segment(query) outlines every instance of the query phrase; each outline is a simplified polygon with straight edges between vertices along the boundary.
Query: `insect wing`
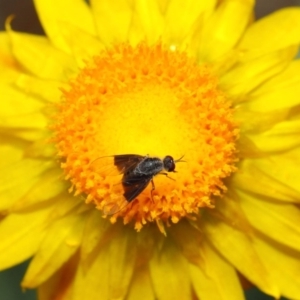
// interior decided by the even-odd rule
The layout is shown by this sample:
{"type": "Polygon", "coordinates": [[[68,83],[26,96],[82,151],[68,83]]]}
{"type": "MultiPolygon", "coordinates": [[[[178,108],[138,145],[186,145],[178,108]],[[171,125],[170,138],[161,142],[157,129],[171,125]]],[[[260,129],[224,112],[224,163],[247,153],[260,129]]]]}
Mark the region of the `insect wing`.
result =
{"type": "MultiPolygon", "coordinates": [[[[122,182],[123,194],[117,199],[113,199],[106,205],[105,206],[103,210],[104,214],[109,216],[117,213],[122,210],[137,197],[141,194],[148,185],[152,178],[153,177],[147,177],[141,178],[135,177],[131,177],[128,179],[126,179],[126,175],[122,182]]],[[[116,188],[119,188],[120,184],[117,184],[113,186],[116,188]]]]}
{"type": "Polygon", "coordinates": [[[137,155],[131,154],[125,154],[127,155],[122,155],[106,156],[100,157],[91,162],[90,165],[93,168],[94,172],[100,175],[105,176],[120,175],[127,172],[129,170],[131,170],[135,168],[138,164],[140,162],[144,159],[144,156],[137,155]]]}
{"type": "Polygon", "coordinates": [[[122,196],[117,200],[115,200],[111,202],[104,206],[103,211],[104,215],[110,216],[115,214],[124,209],[130,202],[129,202],[122,196]]]}
{"type": "Polygon", "coordinates": [[[90,167],[94,173],[102,177],[119,175],[121,174],[117,167],[114,164],[114,156],[103,156],[105,157],[100,157],[94,160],[90,163],[90,167]]]}
{"type": "Polygon", "coordinates": [[[138,195],[142,193],[143,191],[148,185],[152,178],[151,176],[138,177],[134,177],[126,178],[126,175],[124,179],[123,177],[123,182],[122,182],[124,190],[124,194],[123,195],[125,199],[129,202],[130,202],[135,199],[138,195]]]}
{"type": "Polygon", "coordinates": [[[138,181],[131,185],[126,185],[128,186],[124,187],[124,191],[123,195],[119,197],[119,199],[112,200],[112,201],[105,205],[103,209],[103,213],[108,216],[115,214],[124,209],[128,204],[132,203],[133,200],[140,195],[147,186],[149,183],[151,179],[147,180],[142,181],[144,182],[138,181]]]}
{"type": "Polygon", "coordinates": [[[141,161],[145,159],[145,156],[138,155],[134,154],[127,154],[123,155],[115,155],[114,158],[114,164],[120,172],[120,173],[124,173],[128,171],[133,170],[141,161]]]}
{"type": "Polygon", "coordinates": [[[101,157],[91,162],[92,167],[94,172],[104,178],[109,176],[118,175],[121,177],[115,180],[115,184],[113,184],[111,193],[116,196],[108,202],[103,208],[103,211],[105,215],[109,216],[117,213],[123,209],[143,191],[146,187],[151,179],[151,178],[141,178],[129,176],[126,175],[136,168],[141,161],[145,159],[145,156],[138,155],[134,154],[126,154],[122,155],[107,156],[101,157]],[[122,179],[122,174],[124,174],[122,179]]]}

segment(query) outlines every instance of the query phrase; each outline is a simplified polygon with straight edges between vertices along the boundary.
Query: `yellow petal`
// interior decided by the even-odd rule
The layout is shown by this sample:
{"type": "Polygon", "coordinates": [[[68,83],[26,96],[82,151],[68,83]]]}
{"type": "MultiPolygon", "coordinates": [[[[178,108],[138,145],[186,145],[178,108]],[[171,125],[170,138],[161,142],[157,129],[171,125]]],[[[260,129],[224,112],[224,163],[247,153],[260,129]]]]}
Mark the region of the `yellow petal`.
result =
{"type": "Polygon", "coordinates": [[[66,54],[54,48],[46,37],[22,33],[18,33],[8,29],[8,30],[12,45],[12,51],[15,57],[26,70],[40,78],[58,80],[65,80],[69,75],[75,71],[74,66],[76,66],[72,58],[66,54]]]}
{"type": "Polygon", "coordinates": [[[273,159],[247,159],[242,162],[240,166],[240,171],[233,176],[231,184],[236,187],[242,190],[258,194],[279,201],[294,202],[299,203],[300,199],[299,192],[299,175],[298,170],[295,166],[296,162],[285,160],[280,156],[276,157],[274,155],[273,159]],[[251,183],[255,181],[255,185],[251,183]]]}
{"type": "Polygon", "coordinates": [[[258,239],[258,237],[255,241],[254,246],[261,259],[263,260],[268,269],[272,270],[271,274],[273,282],[279,287],[281,294],[289,299],[299,299],[300,291],[300,253],[284,247],[280,247],[278,244],[267,242],[264,238],[258,239]]]}
{"type": "Polygon", "coordinates": [[[224,201],[217,201],[215,208],[211,213],[214,214],[224,222],[233,227],[239,230],[244,232],[250,236],[252,233],[253,229],[251,224],[248,219],[248,215],[244,213],[244,212],[239,202],[235,199],[234,195],[230,195],[229,192],[222,200],[224,201]]]}
{"type": "Polygon", "coordinates": [[[271,129],[259,134],[253,135],[249,134],[248,136],[262,152],[276,152],[285,151],[296,147],[300,145],[300,120],[293,120],[291,121],[286,121],[278,123],[271,129]]]}
{"type": "Polygon", "coordinates": [[[46,219],[52,207],[48,205],[47,207],[22,214],[11,214],[1,221],[0,226],[0,239],[1,237],[0,250],[1,254],[0,259],[0,269],[4,269],[17,264],[31,257],[37,250],[44,235],[44,229],[47,224],[46,219]]]}
{"type": "Polygon", "coordinates": [[[136,257],[135,239],[135,235],[130,229],[126,228],[120,223],[118,227],[118,232],[111,241],[103,245],[96,255],[94,260],[87,269],[83,264],[80,264],[76,274],[73,297],[74,300],[81,299],[97,299],[99,296],[99,291],[101,291],[101,298],[106,299],[123,299],[127,293],[131,279],[136,257]]]}
{"type": "Polygon", "coordinates": [[[54,157],[56,154],[56,150],[53,146],[49,144],[49,140],[51,136],[49,132],[44,132],[44,136],[42,139],[38,140],[38,139],[32,142],[26,147],[23,148],[23,158],[31,158],[35,159],[44,158],[50,159],[54,157]]]}
{"type": "Polygon", "coordinates": [[[0,148],[0,157],[6,159],[0,159],[0,166],[1,172],[11,167],[11,165],[23,158],[23,148],[29,147],[28,146],[28,142],[25,141],[14,137],[0,134],[0,141],[1,139],[0,148]]]}
{"type": "Polygon", "coordinates": [[[209,19],[204,23],[202,36],[201,39],[201,44],[199,48],[198,53],[200,60],[208,61],[212,61],[220,57],[233,48],[237,44],[241,37],[252,16],[254,1],[250,0],[232,0],[228,1],[222,1],[219,6],[209,19]]]}
{"type": "Polygon", "coordinates": [[[60,49],[70,54],[70,49],[64,37],[63,32],[64,32],[61,27],[62,22],[69,23],[80,28],[90,34],[96,35],[96,33],[92,16],[90,9],[87,4],[83,1],[79,0],[66,0],[62,1],[48,0],[35,0],[34,2],[40,19],[43,25],[43,27],[47,35],[55,46],[60,49]]]}
{"type": "Polygon", "coordinates": [[[109,229],[112,225],[100,216],[101,213],[97,210],[93,210],[95,211],[91,211],[87,218],[86,224],[84,230],[83,239],[81,248],[81,252],[83,263],[86,263],[86,260],[94,259],[98,252],[98,248],[101,243],[102,239],[104,239],[104,242],[110,242],[109,235],[109,229]],[[105,233],[105,238],[102,237],[105,233]]]}
{"type": "Polygon", "coordinates": [[[58,166],[53,167],[48,169],[44,172],[38,176],[36,182],[31,185],[25,195],[24,195],[14,203],[11,209],[14,211],[24,210],[35,204],[49,200],[54,197],[67,190],[68,186],[62,177],[62,173],[58,166]]]}
{"type": "MultiPolygon", "coordinates": [[[[287,110],[299,104],[299,97],[300,93],[299,86],[294,85],[289,88],[283,89],[274,90],[258,96],[253,96],[249,95],[248,102],[241,103],[241,105],[238,109],[240,110],[239,114],[244,115],[248,115],[247,117],[250,119],[252,115],[256,120],[255,115],[260,117],[264,119],[268,122],[265,126],[263,121],[260,122],[255,120],[256,125],[251,124],[250,126],[246,124],[242,124],[242,126],[249,130],[256,130],[260,128],[269,127],[273,124],[277,123],[276,120],[281,121],[285,119],[280,115],[284,114],[286,115],[287,110]],[[273,123],[269,123],[270,119],[273,123]],[[269,117],[271,115],[271,120],[269,117]],[[279,118],[276,117],[279,116],[279,118]]],[[[247,120],[247,118],[243,117],[240,119],[247,120]]]]}
{"type": "Polygon", "coordinates": [[[211,14],[216,4],[216,0],[200,1],[188,0],[184,2],[180,0],[173,0],[169,2],[165,14],[165,31],[163,35],[163,39],[167,41],[168,43],[177,45],[181,43],[183,39],[190,35],[193,28],[199,21],[200,18],[204,22],[211,14]]]}
{"type": "Polygon", "coordinates": [[[36,128],[38,129],[45,128],[47,124],[47,121],[45,117],[39,112],[30,112],[32,113],[28,113],[25,115],[21,115],[15,114],[17,115],[11,116],[1,117],[1,121],[0,128],[18,128],[27,129],[36,128]]]}
{"type": "Polygon", "coordinates": [[[104,49],[104,46],[99,40],[96,36],[93,36],[73,25],[67,23],[62,25],[61,31],[63,31],[65,36],[66,41],[67,41],[70,48],[71,52],[75,59],[78,66],[81,68],[85,66],[87,61],[91,59],[101,51],[104,49]]]}
{"type": "Polygon", "coordinates": [[[14,78],[15,80],[15,76],[17,73],[18,75],[21,70],[20,66],[16,61],[14,57],[11,52],[11,48],[9,36],[7,33],[2,31],[1,33],[0,31],[0,46],[1,44],[0,51],[0,78],[1,82],[11,82],[14,78]]]}
{"type": "Polygon", "coordinates": [[[45,137],[45,132],[43,129],[39,128],[35,129],[36,128],[13,128],[1,127],[0,125],[0,134],[3,135],[8,135],[19,138],[29,141],[35,141],[41,139],[45,137]]]}
{"type": "Polygon", "coordinates": [[[84,215],[76,215],[72,214],[52,223],[48,229],[46,235],[33,259],[30,264],[28,269],[22,282],[22,286],[25,288],[34,288],[36,287],[46,280],[56,271],[73,255],[80,245],[85,217],[84,215]]]}
{"type": "Polygon", "coordinates": [[[277,299],[279,296],[279,292],[271,280],[269,272],[265,267],[263,263],[260,259],[252,245],[250,238],[243,233],[227,225],[226,223],[214,220],[210,217],[205,219],[204,228],[203,228],[207,237],[214,247],[223,257],[248,279],[260,289],[266,293],[271,295],[277,299]],[[233,249],[233,244],[234,246],[234,252],[233,249]]]}
{"type": "Polygon", "coordinates": [[[293,46],[292,47],[279,50],[246,62],[241,64],[235,68],[225,74],[220,80],[220,86],[230,94],[234,96],[238,95],[239,97],[238,101],[243,101],[248,100],[248,95],[246,99],[245,97],[246,95],[260,85],[265,81],[271,77],[281,72],[285,68],[295,55],[297,52],[297,47],[293,46]]]}
{"type": "MultiPolygon", "coordinates": [[[[298,167],[300,160],[299,152],[299,148],[295,148],[291,151],[287,152],[283,155],[281,154],[275,155],[271,157],[267,160],[258,160],[256,161],[258,169],[266,170],[266,174],[271,178],[276,178],[276,180],[283,183],[290,187],[290,189],[294,190],[300,193],[300,184],[299,186],[300,175],[298,167]]],[[[298,196],[299,198],[299,193],[298,196]]]]}
{"type": "Polygon", "coordinates": [[[136,0],[134,3],[134,12],[132,22],[130,29],[129,38],[130,42],[134,44],[138,42],[138,40],[145,40],[150,43],[155,43],[161,37],[164,25],[164,21],[161,13],[159,7],[158,1],[152,1],[136,0]]]}
{"type": "Polygon", "coordinates": [[[297,60],[292,60],[287,67],[287,68],[274,77],[271,78],[258,88],[253,95],[259,95],[263,93],[267,93],[277,89],[279,90],[285,88],[290,88],[299,84],[300,78],[300,73],[299,75],[300,67],[300,60],[296,59],[297,60]]]}
{"type": "Polygon", "coordinates": [[[157,298],[161,300],[186,299],[191,299],[191,292],[190,281],[188,275],[188,266],[187,262],[176,247],[172,243],[170,240],[166,241],[164,246],[161,250],[157,250],[153,257],[150,261],[150,271],[154,290],[157,298]]]}
{"type": "Polygon", "coordinates": [[[151,300],[155,299],[155,297],[150,276],[148,268],[144,266],[143,266],[138,269],[135,270],[133,278],[128,295],[126,299],[129,300],[141,300],[139,299],[147,300],[151,300]]]}
{"type": "Polygon", "coordinates": [[[82,207],[89,209],[89,207],[83,202],[83,198],[81,197],[75,197],[66,192],[53,199],[51,199],[51,203],[54,203],[53,208],[49,216],[48,221],[50,223],[54,222],[55,220],[63,217],[67,215],[72,211],[73,214],[80,214],[82,209],[82,207]]]}
{"type": "Polygon", "coordinates": [[[195,291],[199,299],[204,300],[220,299],[221,300],[243,300],[244,296],[243,291],[241,286],[236,272],[234,268],[227,262],[204,240],[202,246],[202,254],[204,257],[204,269],[198,266],[191,264],[189,266],[189,271],[193,285],[195,291]]]}
{"type": "Polygon", "coordinates": [[[280,109],[284,108],[288,108],[299,104],[300,92],[300,60],[293,60],[286,69],[281,72],[274,77],[270,79],[258,88],[251,96],[251,101],[248,101],[243,109],[248,109],[253,110],[259,112],[266,112],[280,109]]]}
{"type": "Polygon", "coordinates": [[[300,40],[300,8],[288,8],[277,11],[270,15],[253,23],[246,32],[239,46],[243,50],[249,50],[244,54],[249,57],[259,55],[277,50],[286,48],[290,46],[299,44],[300,40]]]}
{"type": "Polygon", "coordinates": [[[78,264],[79,255],[75,255],[68,261],[56,272],[46,281],[40,285],[37,290],[38,298],[40,300],[51,300],[55,299],[64,300],[72,300],[72,291],[74,275],[77,268],[78,264]]]}
{"type": "MultiPolygon", "coordinates": [[[[30,95],[41,99],[49,102],[58,103],[61,99],[61,92],[58,88],[63,86],[63,82],[55,81],[45,80],[25,74],[21,74],[17,79],[15,83],[15,85],[23,91],[23,94],[30,95]]],[[[30,99],[33,98],[34,97],[30,97],[30,99]]]]}
{"type": "Polygon", "coordinates": [[[37,129],[45,128],[48,122],[46,117],[42,113],[42,108],[44,108],[44,104],[40,101],[35,98],[30,97],[22,92],[17,90],[6,84],[4,85],[0,84],[0,87],[2,94],[3,99],[2,99],[0,115],[0,127],[10,128],[37,129]],[[18,107],[18,109],[15,108],[18,107]]]}
{"type": "Polygon", "coordinates": [[[170,235],[174,240],[176,244],[181,251],[182,255],[190,262],[199,265],[203,263],[199,249],[201,248],[202,243],[202,239],[201,232],[194,227],[186,220],[181,220],[179,224],[173,225],[170,231],[170,235]]]}
{"type": "Polygon", "coordinates": [[[135,239],[137,234],[133,232],[131,228],[122,229],[120,232],[107,246],[103,247],[103,251],[108,251],[108,258],[110,262],[110,270],[109,279],[111,290],[109,299],[120,299],[124,298],[127,293],[131,280],[133,272],[134,265],[136,261],[136,243],[135,239]]]}
{"type": "Polygon", "coordinates": [[[237,149],[239,149],[239,155],[240,159],[253,158],[258,158],[264,156],[262,152],[258,149],[253,141],[244,133],[244,134],[240,136],[238,141],[237,142],[237,149]]]}
{"type": "Polygon", "coordinates": [[[108,253],[105,251],[99,251],[98,255],[97,255],[95,260],[87,270],[83,268],[82,264],[78,264],[77,270],[73,284],[72,300],[98,299],[100,295],[102,299],[109,299],[110,287],[109,275],[111,270],[110,267],[110,263],[108,253]]]}
{"type": "Polygon", "coordinates": [[[292,204],[276,203],[269,202],[249,194],[248,193],[238,192],[238,194],[241,200],[240,202],[242,207],[247,214],[247,216],[253,227],[276,241],[299,251],[300,249],[300,229],[298,225],[300,218],[300,212],[298,208],[292,204]]]}
{"type": "Polygon", "coordinates": [[[130,1],[124,0],[113,0],[115,1],[105,0],[99,1],[95,0],[91,0],[92,11],[95,19],[98,35],[100,39],[104,44],[109,45],[113,43],[123,42],[127,40],[128,33],[131,22],[132,14],[132,9],[130,1]]]}
{"type": "Polygon", "coordinates": [[[4,169],[0,178],[0,195],[1,199],[0,204],[0,210],[6,210],[10,208],[13,204],[16,201],[23,197],[38,180],[39,176],[47,169],[48,169],[51,163],[38,160],[29,159],[25,159],[12,164],[4,169]]]}
{"type": "Polygon", "coordinates": [[[284,121],[288,118],[290,111],[288,108],[279,110],[269,111],[262,114],[255,111],[245,109],[244,106],[248,104],[243,103],[236,105],[235,112],[235,117],[236,121],[240,126],[242,133],[253,134],[262,133],[267,130],[268,130],[278,123],[284,121]]]}
{"type": "MultiPolygon", "coordinates": [[[[33,113],[40,113],[41,115],[41,111],[46,105],[41,101],[33,97],[29,97],[27,95],[8,84],[1,84],[0,85],[2,96],[0,116],[1,115],[1,124],[5,124],[7,122],[2,121],[2,118],[9,117],[20,116],[33,113]],[[16,107],[18,108],[16,111],[16,107]]],[[[29,122],[33,127],[36,122],[33,119],[32,122],[29,122]]],[[[30,127],[25,122],[24,127],[30,127]]],[[[19,123],[21,122],[16,122],[19,123]]]]}

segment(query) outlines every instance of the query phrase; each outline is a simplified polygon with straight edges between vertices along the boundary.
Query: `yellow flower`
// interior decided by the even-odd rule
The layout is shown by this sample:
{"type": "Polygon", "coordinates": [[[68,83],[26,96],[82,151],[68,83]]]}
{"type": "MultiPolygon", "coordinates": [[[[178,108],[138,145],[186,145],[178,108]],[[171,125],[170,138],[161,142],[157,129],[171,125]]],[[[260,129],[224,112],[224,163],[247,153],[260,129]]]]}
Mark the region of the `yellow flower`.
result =
{"type": "Polygon", "coordinates": [[[244,299],[237,273],[241,274],[264,292],[278,299],[281,295],[296,299],[300,294],[299,170],[300,118],[300,63],[295,59],[300,41],[300,10],[295,8],[282,10],[257,22],[252,19],[253,2],[249,0],[91,1],[91,7],[83,1],[54,1],[36,0],[35,4],[48,37],[14,32],[7,21],[7,32],[0,35],[1,82],[1,140],[0,265],[3,269],[33,257],[22,283],[23,288],[38,288],[39,299],[244,299]],[[134,185],[136,196],[128,202],[123,196],[129,174],[113,174],[114,155],[132,153],[145,157],[164,157],[170,154],[176,161],[176,173],[153,177],[154,187],[149,177],[140,192],[134,185]],[[183,162],[177,162],[184,155],[183,162]]]}

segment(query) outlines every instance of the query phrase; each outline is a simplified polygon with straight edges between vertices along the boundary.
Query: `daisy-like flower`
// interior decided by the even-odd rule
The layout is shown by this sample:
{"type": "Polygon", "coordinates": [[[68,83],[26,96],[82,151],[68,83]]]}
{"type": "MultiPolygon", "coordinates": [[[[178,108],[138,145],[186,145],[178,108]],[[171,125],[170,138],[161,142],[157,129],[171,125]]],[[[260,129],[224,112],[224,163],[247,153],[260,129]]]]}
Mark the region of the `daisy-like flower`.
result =
{"type": "Polygon", "coordinates": [[[239,273],[264,292],[276,298],[284,296],[299,300],[300,290],[299,168],[300,122],[300,62],[295,60],[300,40],[300,10],[295,8],[281,10],[257,22],[253,20],[253,0],[243,0],[95,1],[89,6],[83,1],[54,1],[36,0],[35,5],[48,37],[14,32],[8,19],[5,32],[0,35],[1,83],[1,135],[0,268],[4,269],[33,257],[22,282],[22,288],[38,288],[39,299],[129,299],[209,299],[244,299],[239,273]],[[137,185],[126,181],[141,165],[120,164],[115,155],[134,154],[144,158],[173,156],[176,172],[153,176],[139,175],[137,185]],[[135,193],[133,199],[125,198],[127,191],[135,193]],[[115,163],[120,173],[114,172],[115,163]]]}

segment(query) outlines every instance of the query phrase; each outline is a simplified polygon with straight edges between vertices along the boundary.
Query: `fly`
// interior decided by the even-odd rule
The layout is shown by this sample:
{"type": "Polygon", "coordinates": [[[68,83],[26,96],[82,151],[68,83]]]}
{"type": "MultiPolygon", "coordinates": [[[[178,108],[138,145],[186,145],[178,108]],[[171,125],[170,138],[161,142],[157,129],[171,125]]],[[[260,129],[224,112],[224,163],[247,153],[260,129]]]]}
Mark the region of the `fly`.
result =
{"type": "Polygon", "coordinates": [[[155,175],[161,174],[168,177],[168,173],[175,172],[176,162],[183,162],[182,157],[176,160],[174,160],[172,156],[168,155],[163,158],[155,157],[143,156],[135,154],[125,154],[121,155],[117,155],[99,158],[96,161],[100,162],[105,159],[105,160],[110,159],[115,167],[119,175],[122,175],[121,183],[123,189],[122,202],[117,204],[115,202],[107,207],[109,208],[104,210],[105,215],[111,215],[116,213],[121,210],[139,196],[151,182],[152,186],[151,195],[151,199],[155,187],[153,179],[155,175]]]}

